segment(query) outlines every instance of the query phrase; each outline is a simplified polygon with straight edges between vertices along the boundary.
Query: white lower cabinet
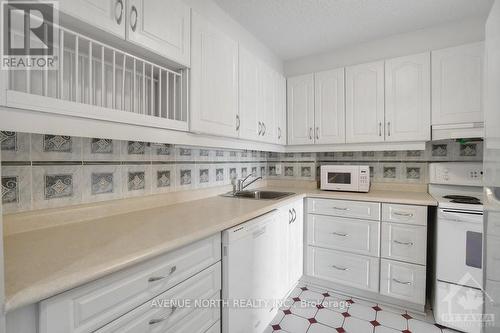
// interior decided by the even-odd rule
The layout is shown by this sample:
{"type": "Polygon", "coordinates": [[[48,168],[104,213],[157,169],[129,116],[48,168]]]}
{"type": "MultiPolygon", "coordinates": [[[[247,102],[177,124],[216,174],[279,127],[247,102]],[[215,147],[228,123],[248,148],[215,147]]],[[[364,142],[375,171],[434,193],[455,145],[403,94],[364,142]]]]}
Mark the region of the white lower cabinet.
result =
{"type": "MultiPolygon", "coordinates": [[[[140,309],[144,303],[170,290],[175,286],[211,266],[213,270],[216,270],[213,265],[221,260],[220,248],[221,244],[220,233],[213,236],[178,249],[128,269],[123,270],[103,278],[52,297],[40,302],[39,333],[57,333],[92,332],[121,317],[134,316],[130,311],[144,313],[140,309]]],[[[204,297],[208,298],[221,288],[216,285],[211,285],[204,297]]],[[[207,280],[191,280],[198,281],[193,293],[200,283],[221,281],[214,275],[207,280]]],[[[173,314],[182,313],[181,309],[176,309],[173,314]]],[[[186,288],[181,288],[182,292],[189,290],[186,284],[186,288]]],[[[151,310],[148,303],[145,310],[151,310]]]]}
{"type": "Polygon", "coordinates": [[[307,249],[305,278],[315,284],[323,284],[341,292],[344,285],[346,293],[386,303],[393,303],[400,306],[404,305],[416,311],[424,311],[426,296],[427,226],[427,207],[423,206],[330,199],[308,198],[307,203],[306,239],[307,249]]]}
{"type": "Polygon", "coordinates": [[[391,260],[381,259],[380,286],[380,293],[383,295],[408,301],[415,303],[425,305],[426,276],[426,267],[421,265],[410,264],[391,260]]]}
{"type": "Polygon", "coordinates": [[[307,241],[309,245],[339,250],[348,251],[360,254],[378,256],[379,254],[380,221],[375,221],[347,218],[318,215],[310,215],[307,227],[307,241]]]}
{"type": "Polygon", "coordinates": [[[221,265],[220,262],[208,268],[171,289],[138,307],[98,330],[95,332],[102,333],[106,333],[115,332],[119,333],[162,332],[205,332],[215,321],[219,320],[220,311],[210,311],[210,309],[198,309],[194,312],[196,306],[195,302],[199,300],[208,300],[220,298],[221,282],[221,265]],[[189,304],[185,302],[190,300],[193,304],[189,304]],[[202,319],[209,320],[204,322],[202,319]]]}
{"type": "Polygon", "coordinates": [[[364,256],[338,251],[314,247],[308,247],[307,260],[307,274],[313,276],[333,282],[365,290],[377,292],[379,285],[379,258],[364,256]]]}

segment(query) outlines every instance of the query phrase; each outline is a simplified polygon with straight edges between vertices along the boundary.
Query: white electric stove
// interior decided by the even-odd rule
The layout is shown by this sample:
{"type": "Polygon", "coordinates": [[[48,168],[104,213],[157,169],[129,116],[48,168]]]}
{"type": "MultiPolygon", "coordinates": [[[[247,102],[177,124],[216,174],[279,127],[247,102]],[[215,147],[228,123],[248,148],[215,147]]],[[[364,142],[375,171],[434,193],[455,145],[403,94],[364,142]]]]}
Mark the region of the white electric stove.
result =
{"type": "Polygon", "coordinates": [[[481,322],[483,310],[483,212],[482,163],[431,163],[429,167],[430,177],[429,193],[438,201],[435,252],[436,274],[434,296],[434,315],[437,323],[465,332],[476,333],[481,332],[481,322]]]}

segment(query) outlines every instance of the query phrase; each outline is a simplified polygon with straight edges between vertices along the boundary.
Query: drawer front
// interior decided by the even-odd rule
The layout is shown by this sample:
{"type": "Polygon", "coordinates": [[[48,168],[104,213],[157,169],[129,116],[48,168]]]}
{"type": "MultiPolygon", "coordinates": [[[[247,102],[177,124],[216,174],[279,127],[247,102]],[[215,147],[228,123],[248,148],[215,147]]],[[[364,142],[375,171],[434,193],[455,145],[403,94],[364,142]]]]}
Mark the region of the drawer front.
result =
{"type": "Polygon", "coordinates": [[[499,281],[500,283],[500,254],[498,254],[498,250],[500,247],[500,237],[492,236],[487,235],[487,251],[488,255],[486,257],[487,262],[486,267],[486,277],[488,280],[499,281]]]}
{"type": "Polygon", "coordinates": [[[375,256],[379,256],[379,245],[380,225],[379,221],[364,220],[320,215],[309,214],[307,224],[307,241],[309,245],[352,252],[360,254],[375,256]]]}
{"type": "Polygon", "coordinates": [[[404,300],[419,304],[425,304],[426,271],[426,267],[424,266],[410,264],[393,261],[391,260],[381,259],[380,289],[380,293],[387,296],[404,300]]]}
{"type": "Polygon", "coordinates": [[[390,259],[393,259],[424,265],[426,264],[427,236],[427,228],[424,226],[420,226],[403,224],[382,222],[381,253],[382,257],[390,259]]]}
{"type": "Polygon", "coordinates": [[[195,309],[195,300],[205,300],[209,301],[219,299],[221,286],[221,266],[219,262],[164,293],[138,307],[98,330],[95,332],[102,333],[108,333],[112,332],[121,333],[126,333],[145,332],[156,333],[168,331],[175,332],[205,332],[213,323],[219,319],[220,310],[214,307],[212,312],[204,308],[195,309]],[[191,304],[185,302],[191,300],[191,304]],[[209,320],[209,322],[203,322],[203,320],[209,320]]]}
{"type": "Polygon", "coordinates": [[[308,213],[327,215],[335,216],[356,218],[374,220],[380,220],[380,203],[356,201],[312,198],[307,200],[308,204],[308,213]]]}
{"type": "Polygon", "coordinates": [[[53,297],[41,302],[40,309],[40,333],[63,333],[92,331],[108,323],[129,311],[167,290],[220,260],[221,242],[220,233],[209,238],[202,240],[130,268],[120,271],[109,276],[53,297]]]}
{"type": "Polygon", "coordinates": [[[419,225],[427,226],[427,206],[404,205],[398,204],[388,204],[382,203],[382,221],[391,222],[412,224],[419,225]]]}
{"type": "Polygon", "coordinates": [[[350,286],[361,289],[378,292],[379,288],[379,259],[371,257],[353,254],[332,250],[318,248],[309,246],[307,257],[307,275],[341,284],[350,286]]]}

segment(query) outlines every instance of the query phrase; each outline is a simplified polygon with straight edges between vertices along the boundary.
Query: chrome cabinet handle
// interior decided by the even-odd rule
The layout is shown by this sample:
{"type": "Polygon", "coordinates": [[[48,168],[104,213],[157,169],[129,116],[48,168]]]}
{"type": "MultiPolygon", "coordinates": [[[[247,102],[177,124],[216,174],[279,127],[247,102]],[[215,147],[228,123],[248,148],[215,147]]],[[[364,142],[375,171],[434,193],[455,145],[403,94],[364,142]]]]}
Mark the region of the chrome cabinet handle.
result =
{"type": "Polygon", "coordinates": [[[393,240],[393,242],[400,245],[412,246],[415,244],[412,242],[402,242],[397,240],[393,240]]]}
{"type": "Polygon", "coordinates": [[[123,15],[124,6],[123,4],[123,0],[117,0],[115,3],[115,18],[118,25],[120,25],[122,21],[123,15]],[[117,9],[119,4],[119,12],[117,9]]]}
{"type": "Polygon", "coordinates": [[[133,32],[135,32],[137,27],[138,15],[137,9],[134,4],[131,8],[130,19],[131,20],[130,25],[133,32]],[[134,17],[136,18],[133,18],[134,17]]]}
{"type": "Polygon", "coordinates": [[[316,136],[316,140],[319,140],[319,127],[316,127],[316,132],[315,130],[316,134],[315,132],[316,136]]]}
{"type": "Polygon", "coordinates": [[[238,115],[236,115],[236,131],[239,131],[240,127],[240,116],[238,115]]]}
{"type": "Polygon", "coordinates": [[[346,237],[350,234],[343,233],[334,232],[330,233],[337,236],[346,237]]]}
{"type": "Polygon", "coordinates": [[[338,270],[343,271],[348,271],[349,269],[350,268],[335,266],[337,265],[332,265],[332,267],[338,270]]]}
{"type": "Polygon", "coordinates": [[[391,136],[391,122],[389,122],[391,121],[387,122],[387,126],[388,136],[391,136]]]}
{"type": "Polygon", "coordinates": [[[392,279],[392,280],[397,283],[400,284],[407,285],[411,285],[411,282],[407,281],[402,281],[395,278],[392,279]]]}
{"type": "Polygon", "coordinates": [[[165,316],[160,318],[152,319],[149,321],[149,325],[154,325],[162,322],[170,318],[175,311],[176,311],[177,307],[173,306],[172,306],[169,314],[165,316]]]}
{"type": "Polygon", "coordinates": [[[382,124],[383,123],[379,122],[379,136],[382,136],[382,124]]]}
{"type": "Polygon", "coordinates": [[[333,209],[337,210],[346,211],[350,209],[346,207],[335,207],[334,205],[333,209]]]}
{"type": "Polygon", "coordinates": [[[309,129],[309,139],[312,140],[313,138],[312,133],[313,129],[311,126],[309,129]]]}
{"type": "Polygon", "coordinates": [[[262,133],[262,125],[260,121],[258,121],[258,135],[260,136],[262,133]]]}
{"type": "Polygon", "coordinates": [[[296,220],[296,212],[294,208],[292,208],[293,218],[293,222],[297,221],[296,220]]]}
{"type": "Polygon", "coordinates": [[[394,215],[406,217],[413,217],[413,213],[396,212],[393,212],[394,215]]]}
{"type": "Polygon", "coordinates": [[[264,122],[262,122],[263,130],[262,136],[263,135],[265,135],[267,128],[264,122]]]}
{"type": "Polygon", "coordinates": [[[278,139],[281,139],[281,129],[282,128],[278,127],[278,139]]]}
{"type": "Polygon", "coordinates": [[[293,210],[289,209],[289,223],[290,225],[293,221],[293,216],[292,211],[293,210]]]}
{"type": "Polygon", "coordinates": [[[165,279],[166,278],[173,274],[176,270],[176,265],[175,265],[171,267],[170,271],[167,276],[154,276],[149,278],[148,281],[149,282],[154,282],[165,279]]]}

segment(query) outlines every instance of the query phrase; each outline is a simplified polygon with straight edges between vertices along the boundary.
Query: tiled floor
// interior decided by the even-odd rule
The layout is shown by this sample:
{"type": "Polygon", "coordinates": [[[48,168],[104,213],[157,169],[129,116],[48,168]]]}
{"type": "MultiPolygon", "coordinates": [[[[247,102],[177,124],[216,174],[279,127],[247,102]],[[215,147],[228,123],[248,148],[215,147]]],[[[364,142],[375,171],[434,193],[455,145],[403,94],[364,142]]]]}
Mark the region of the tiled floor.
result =
{"type": "Polygon", "coordinates": [[[398,332],[409,333],[448,333],[457,332],[435,324],[431,313],[425,316],[411,313],[407,311],[361,300],[330,291],[311,286],[299,285],[290,295],[285,307],[281,309],[264,333],[343,333],[394,333],[398,332]]]}

